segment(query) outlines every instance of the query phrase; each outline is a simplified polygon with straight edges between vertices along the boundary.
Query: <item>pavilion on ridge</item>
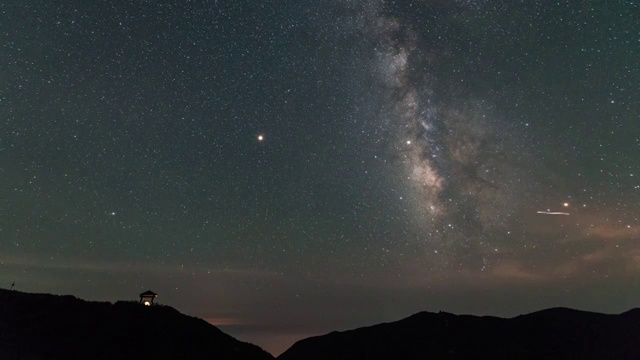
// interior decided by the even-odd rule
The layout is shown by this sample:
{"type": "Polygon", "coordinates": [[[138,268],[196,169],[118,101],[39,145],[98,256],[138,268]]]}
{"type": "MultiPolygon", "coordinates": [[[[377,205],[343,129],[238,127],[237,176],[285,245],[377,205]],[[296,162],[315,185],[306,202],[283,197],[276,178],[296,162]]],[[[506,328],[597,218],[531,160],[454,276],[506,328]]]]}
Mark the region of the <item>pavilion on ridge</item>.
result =
{"type": "Polygon", "coordinates": [[[140,304],[142,304],[146,306],[152,306],[155,298],[159,295],[149,290],[146,291],[140,294],[140,304]]]}

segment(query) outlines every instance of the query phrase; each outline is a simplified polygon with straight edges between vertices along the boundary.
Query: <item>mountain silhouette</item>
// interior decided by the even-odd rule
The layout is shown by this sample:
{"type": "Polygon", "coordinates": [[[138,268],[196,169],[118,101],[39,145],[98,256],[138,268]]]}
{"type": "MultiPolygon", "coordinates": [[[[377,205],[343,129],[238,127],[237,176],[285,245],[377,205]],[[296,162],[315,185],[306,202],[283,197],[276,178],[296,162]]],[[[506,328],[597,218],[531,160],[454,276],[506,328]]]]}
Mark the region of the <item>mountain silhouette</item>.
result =
{"type": "Polygon", "coordinates": [[[330,359],[337,360],[368,359],[527,359],[640,359],[640,309],[635,309],[619,315],[608,315],[562,308],[554,308],[508,319],[491,317],[422,312],[401,320],[342,332],[332,332],[328,334],[299,341],[278,357],[278,360],[301,360],[330,359]]]}
{"type": "Polygon", "coordinates": [[[0,289],[0,358],[4,360],[21,359],[228,359],[266,360],[274,357],[258,347],[235,339],[203,320],[185,315],[168,306],[144,306],[134,302],[89,302],[70,296],[60,296],[45,294],[32,294],[0,289]]]}

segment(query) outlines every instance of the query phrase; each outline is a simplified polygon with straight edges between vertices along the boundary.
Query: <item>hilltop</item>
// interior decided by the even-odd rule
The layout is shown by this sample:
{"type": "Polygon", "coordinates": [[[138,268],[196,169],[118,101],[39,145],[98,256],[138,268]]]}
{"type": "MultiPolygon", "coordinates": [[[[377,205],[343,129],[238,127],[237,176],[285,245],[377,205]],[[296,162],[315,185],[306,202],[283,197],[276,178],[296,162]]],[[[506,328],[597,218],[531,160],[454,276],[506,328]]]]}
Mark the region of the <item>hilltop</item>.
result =
{"type": "Polygon", "coordinates": [[[401,320],[342,332],[335,332],[299,341],[278,357],[279,360],[352,359],[465,359],[476,358],[509,359],[640,359],[640,309],[635,309],[619,315],[608,315],[561,308],[555,308],[507,319],[502,318],[422,312],[401,320]]]}
{"type": "Polygon", "coordinates": [[[232,359],[263,360],[274,359],[271,355],[254,345],[237,340],[201,319],[185,315],[168,306],[144,306],[134,302],[89,302],[70,296],[61,296],[46,294],[33,294],[14,291],[0,290],[0,353],[3,359],[192,359],[232,359]]]}

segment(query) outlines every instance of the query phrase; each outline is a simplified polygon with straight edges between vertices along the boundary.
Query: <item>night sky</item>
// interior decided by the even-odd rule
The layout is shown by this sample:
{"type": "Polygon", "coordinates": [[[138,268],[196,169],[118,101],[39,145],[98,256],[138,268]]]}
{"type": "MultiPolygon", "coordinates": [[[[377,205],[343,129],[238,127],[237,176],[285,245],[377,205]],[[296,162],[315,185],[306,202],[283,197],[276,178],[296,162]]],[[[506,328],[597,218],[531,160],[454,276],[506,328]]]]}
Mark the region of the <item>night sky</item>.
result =
{"type": "Polygon", "coordinates": [[[509,316],[555,306],[614,313],[640,306],[640,2],[628,0],[588,1],[463,0],[129,1],[120,0],[70,1],[29,0],[0,2],[0,287],[24,291],[74,295],[94,301],[136,300],[148,288],[159,294],[158,301],[220,326],[223,331],[277,354],[302,337],[395,320],[422,310],[509,316]]]}

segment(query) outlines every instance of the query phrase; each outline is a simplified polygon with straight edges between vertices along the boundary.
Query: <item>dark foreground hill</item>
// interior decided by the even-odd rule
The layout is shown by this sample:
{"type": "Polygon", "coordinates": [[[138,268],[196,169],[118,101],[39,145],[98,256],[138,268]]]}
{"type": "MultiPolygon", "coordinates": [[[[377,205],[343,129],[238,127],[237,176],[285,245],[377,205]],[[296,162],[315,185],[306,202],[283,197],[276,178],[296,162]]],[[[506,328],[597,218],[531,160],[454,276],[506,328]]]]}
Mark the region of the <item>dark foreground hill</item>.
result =
{"type": "Polygon", "coordinates": [[[560,308],[556,308],[508,319],[492,317],[461,316],[445,313],[419,313],[399,321],[343,332],[333,332],[323,336],[314,337],[299,341],[277,358],[281,360],[348,359],[561,359],[640,359],[640,308],[618,315],[607,315],[560,308]]]}
{"type": "Polygon", "coordinates": [[[256,346],[236,340],[203,320],[185,315],[168,306],[145,307],[134,302],[118,302],[114,304],[103,302],[87,302],[71,296],[59,296],[44,294],[31,294],[14,291],[0,290],[0,358],[4,360],[21,359],[182,359],[244,359],[251,360],[274,359],[271,355],[256,346]]]}

